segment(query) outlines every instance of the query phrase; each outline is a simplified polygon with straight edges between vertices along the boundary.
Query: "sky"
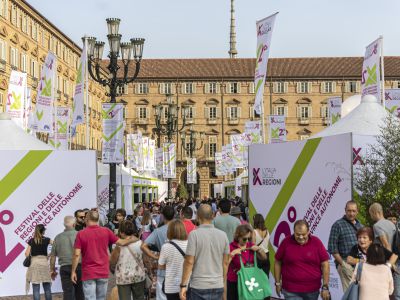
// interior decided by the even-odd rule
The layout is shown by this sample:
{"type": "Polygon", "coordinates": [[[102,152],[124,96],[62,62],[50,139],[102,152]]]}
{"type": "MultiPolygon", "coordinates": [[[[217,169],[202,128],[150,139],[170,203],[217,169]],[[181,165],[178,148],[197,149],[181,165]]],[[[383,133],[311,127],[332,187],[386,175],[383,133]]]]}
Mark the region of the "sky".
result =
{"type": "MultiPolygon", "coordinates": [[[[230,0],[76,0],[26,0],[35,8],[76,43],[81,46],[81,37],[85,35],[94,36],[99,40],[107,42],[107,29],[105,18],[116,17],[121,19],[120,29],[122,40],[128,41],[133,37],[142,37],[146,39],[143,58],[229,58],[230,0]]],[[[272,38],[270,57],[313,57],[336,56],[363,56],[366,46],[382,34],[384,38],[384,56],[400,56],[400,27],[397,23],[400,7],[400,0],[239,0],[235,0],[236,29],[238,58],[255,57],[256,45],[256,21],[279,11],[272,38]]]]}

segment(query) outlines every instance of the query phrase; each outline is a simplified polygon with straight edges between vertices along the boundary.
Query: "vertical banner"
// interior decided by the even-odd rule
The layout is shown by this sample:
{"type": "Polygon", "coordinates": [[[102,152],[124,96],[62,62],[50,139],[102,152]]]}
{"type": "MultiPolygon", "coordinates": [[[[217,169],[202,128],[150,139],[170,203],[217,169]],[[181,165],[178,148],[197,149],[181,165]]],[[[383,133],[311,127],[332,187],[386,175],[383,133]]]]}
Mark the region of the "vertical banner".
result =
{"type": "Polygon", "coordinates": [[[235,178],[235,196],[238,197],[242,197],[242,178],[243,177],[239,176],[235,178]]]}
{"type": "Polygon", "coordinates": [[[27,129],[30,129],[30,121],[33,115],[32,116],[33,106],[32,108],[31,89],[29,88],[26,89],[26,94],[24,108],[23,118],[24,128],[28,130],[26,131],[29,132],[31,131],[27,129]]]}
{"type": "Polygon", "coordinates": [[[279,115],[273,115],[269,116],[269,125],[270,123],[269,130],[269,139],[270,143],[285,142],[286,140],[286,133],[285,116],[279,115]]]}
{"type": "Polygon", "coordinates": [[[72,124],[76,126],[77,124],[84,123],[84,102],[85,78],[85,74],[87,59],[86,46],[85,42],[84,45],[81,56],[77,72],[75,89],[72,107],[72,124]]]}
{"type": "Polygon", "coordinates": [[[225,169],[226,173],[230,174],[234,172],[235,170],[232,157],[233,153],[232,152],[232,145],[230,144],[228,144],[222,147],[222,156],[225,169]]]}
{"type": "Polygon", "coordinates": [[[149,165],[148,167],[149,161],[148,163],[149,153],[149,138],[147,137],[142,137],[142,154],[143,166],[143,170],[149,170],[149,165]]]}
{"type": "Polygon", "coordinates": [[[332,125],[339,121],[341,117],[342,99],[341,97],[331,97],[333,98],[329,98],[327,102],[328,104],[328,111],[329,125],[332,125]]]}
{"type": "Polygon", "coordinates": [[[361,85],[362,83],[362,96],[369,95],[374,95],[378,100],[378,102],[381,102],[380,81],[380,66],[381,48],[382,38],[380,37],[369,45],[367,46],[363,63],[361,85]]]}
{"type": "Polygon", "coordinates": [[[102,106],[103,128],[102,141],[102,163],[124,163],[124,129],[123,108],[123,104],[111,103],[103,103],[102,106]]]}
{"type": "Polygon", "coordinates": [[[173,143],[164,143],[163,146],[163,177],[166,178],[176,178],[176,145],[173,143]]]}
{"type": "Polygon", "coordinates": [[[59,150],[68,150],[68,138],[69,130],[68,125],[69,117],[69,108],[67,107],[57,107],[56,111],[55,120],[55,132],[54,134],[50,134],[49,139],[49,143],[54,149],[59,150]]]}
{"type": "Polygon", "coordinates": [[[37,99],[35,116],[37,125],[37,131],[42,132],[49,133],[53,133],[54,115],[53,105],[55,96],[56,63],[56,57],[53,53],[49,52],[45,60],[41,73],[38,91],[37,99]]]}
{"type": "Polygon", "coordinates": [[[147,166],[147,170],[151,170],[151,171],[155,170],[155,150],[156,152],[155,140],[151,139],[149,139],[148,142],[148,149],[147,166]]]}
{"type": "Polygon", "coordinates": [[[13,70],[12,69],[10,76],[8,91],[6,105],[6,110],[14,121],[18,125],[23,128],[24,126],[24,107],[26,95],[27,83],[27,74],[13,70]]]}
{"type": "Polygon", "coordinates": [[[246,142],[248,145],[253,144],[257,144],[262,143],[262,139],[261,132],[262,132],[261,128],[262,126],[261,121],[247,121],[245,124],[246,142]]]}
{"type": "Polygon", "coordinates": [[[385,107],[387,111],[395,116],[400,118],[400,89],[386,89],[385,92],[385,107]]]}
{"type": "Polygon", "coordinates": [[[196,158],[187,158],[187,183],[190,184],[196,184],[197,182],[197,165],[196,158]]]}
{"type": "Polygon", "coordinates": [[[225,169],[224,166],[222,152],[215,152],[215,172],[217,176],[222,176],[226,175],[225,169]]]}
{"type": "Polygon", "coordinates": [[[158,176],[162,176],[163,172],[163,149],[161,148],[157,148],[156,151],[156,172],[158,176]]]}
{"type": "Polygon", "coordinates": [[[256,23],[257,31],[257,50],[256,57],[255,80],[255,100],[254,109],[257,114],[261,114],[261,107],[263,104],[263,100],[264,86],[267,70],[267,65],[271,42],[272,33],[274,25],[275,20],[277,13],[276,13],[256,23]]]}
{"type": "Polygon", "coordinates": [[[127,167],[129,168],[133,168],[132,163],[133,165],[133,144],[132,140],[133,138],[133,134],[127,134],[126,137],[126,157],[127,167]]]}
{"type": "Polygon", "coordinates": [[[245,140],[244,142],[245,136],[242,134],[238,134],[236,135],[231,135],[230,140],[231,138],[232,151],[232,155],[233,163],[235,168],[241,168],[245,167],[245,162],[244,157],[245,159],[244,153],[246,149],[245,140]]]}

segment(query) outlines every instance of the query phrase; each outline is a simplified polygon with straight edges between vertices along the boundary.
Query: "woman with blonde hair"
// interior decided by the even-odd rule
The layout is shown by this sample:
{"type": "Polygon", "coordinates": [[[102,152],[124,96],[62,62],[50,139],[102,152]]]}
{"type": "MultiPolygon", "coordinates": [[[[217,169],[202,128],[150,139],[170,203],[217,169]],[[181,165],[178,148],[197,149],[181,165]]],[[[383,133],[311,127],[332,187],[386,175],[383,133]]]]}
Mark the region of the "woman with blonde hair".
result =
{"type": "Polygon", "coordinates": [[[159,269],[166,269],[166,273],[165,280],[163,284],[163,290],[167,297],[167,300],[179,300],[180,280],[182,277],[184,257],[185,255],[187,244],[187,235],[185,227],[181,220],[172,220],[168,225],[167,237],[169,241],[162,246],[158,263],[159,263],[159,269]]]}
{"type": "Polygon", "coordinates": [[[40,284],[42,284],[44,291],[46,300],[52,300],[51,289],[51,276],[50,269],[48,261],[48,246],[53,243],[49,238],[44,236],[46,228],[43,224],[39,224],[35,227],[34,236],[28,242],[28,246],[25,252],[25,257],[31,256],[31,263],[27,270],[26,279],[26,292],[29,293],[29,286],[32,282],[33,294],[33,300],[40,300],[40,284]]]}

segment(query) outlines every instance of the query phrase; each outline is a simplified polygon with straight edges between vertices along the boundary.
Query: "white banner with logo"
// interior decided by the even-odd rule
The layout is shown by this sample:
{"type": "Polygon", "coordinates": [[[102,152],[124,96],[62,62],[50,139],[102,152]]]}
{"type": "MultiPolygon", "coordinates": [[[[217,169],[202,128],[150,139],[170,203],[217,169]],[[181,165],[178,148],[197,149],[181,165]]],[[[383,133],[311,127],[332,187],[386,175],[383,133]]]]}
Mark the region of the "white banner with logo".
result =
{"type": "Polygon", "coordinates": [[[225,170],[222,156],[222,152],[215,152],[215,172],[217,176],[222,176],[226,175],[226,174],[225,170]]]}
{"type": "Polygon", "coordinates": [[[123,108],[123,104],[111,103],[103,103],[102,106],[103,126],[102,143],[102,163],[124,163],[124,129],[123,108]]]}
{"type": "Polygon", "coordinates": [[[342,102],[342,98],[340,97],[332,97],[327,100],[328,109],[328,113],[329,125],[333,125],[334,124],[338,121],[340,120],[341,116],[342,102]]]}
{"type": "Polygon", "coordinates": [[[400,89],[385,89],[385,107],[387,111],[395,116],[400,118],[400,89]]]}
{"type": "Polygon", "coordinates": [[[55,122],[56,134],[51,134],[49,137],[49,143],[54,149],[59,150],[68,150],[68,143],[69,129],[68,125],[69,119],[69,108],[67,107],[57,107],[56,111],[55,122]]]}
{"type": "Polygon", "coordinates": [[[197,165],[196,158],[187,158],[187,183],[190,184],[196,184],[197,182],[197,165]]]}
{"type": "MultiPolygon", "coordinates": [[[[274,258],[277,248],[283,239],[293,234],[293,225],[296,220],[303,219],[309,223],[311,233],[321,239],[327,249],[330,229],[334,222],[343,217],[343,209],[348,199],[352,199],[352,187],[351,183],[352,169],[352,158],[351,154],[352,140],[351,133],[339,135],[292,142],[249,146],[249,201],[250,215],[253,216],[256,212],[262,214],[266,220],[266,225],[270,232],[270,258],[274,258]]],[[[331,270],[329,288],[333,299],[340,299],[343,293],[341,283],[334,264],[332,256],[330,260],[331,270]]],[[[274,278],[271,274],[270,278],[272,286],[274,286],[274,278]]]]}
{"type": "MultiPolygon", "coordinates": [[[[0,284],[0,298],[10,296],[25,295],[25,278],[27,270],[23,265],[27,243],[33,235],[36,224],[43,224],[46,228],[46,236],[53,240],[55,236],[64,230],[63,221],[65,216],[73,216],[75,211],[79,209],[96,207],[96,156],[95,151],[17,151],[0,151],[0,271],[1,275],[0,284]]],[[[60,275],[52,284],[52,293],[62,292],[60,279],[60,275]]]]}
{"type": "Polygon", "coordinates": [[[254,109],[257,114],[261,114],[261,107],[263,104],[263,100],[264,86],[267,70],[267,65],[271,42],[272,33],[274,25],[275,20],[277,13],[274,14],[256,23],[257,31],[257,50],[256,57],[255,80],[255,100],[254,109]]]}
{"type": "Polygon", "coordinates": [[[72,107],[72,125],[76,126],[77,124],[84,123],[84,106],[85,84],[85,73],[87,61],[86,44],[85,42],[80,59],[79,66],[77,72],[76,82],[74,95],[72,107]]]}
{"type": "Polygon", "coordinates": [[[228,144],[222,147],[222,154],[223,158],[224,166],[228,175],[234,172],[235,170],[235,168],[232,156],[233,156],[232,144],[228,144]]]}
{"type": "Polygon", "coordinates": [[[241,134],[236,134],[238,135],[231,135],[230,137],[232,148],[232,156],[233,164],[235,168],[242,168],[246,166],[245,163],[245,154],[246,148],[245,139],[245,135],[241,134]]]}
{"type": "Polygon", "coordinates": [[[245,130],[246,138],[245,140],[247,145],[254,144],[258,144],[262,143],[262,130],[261,132],[262,126],[261,121],[247,121],[245,124],[245,130]]]}
{"type": "Polygon", "coordinates": [[[286,133],[285,116],[279,115],[273,115],[269,116],[269,138],[270,143],[274,143],[287,141],[286,140],[286,133]]]}
{"type": "Polygon", "coordinates": [[[149,156],[149,138],[147,137],[142,137],[142,150],[143,168],[145,170],[149,170],[149,160],[148,162],[149,156]]]}
{"type": "Polygon", "coordinates": [[[147,169],[145,170],[155,170],[155,150],[156,152],[155,140],[151,139],[149,139],[148,142],[148,147],[147,164],[147,169]]]}
{"type": "Polygon", "coordinates": [[[362,96],[369,95],[373,95],[377,98],[378,102],[381,102],[381,96],[380,87],[381,83],[380,76],[380,68],[381,48],[382,38],[379,38],[367,46],[363,63],[361,85],[362,83],[362,96]]]}
{"type": "Polygon", "coordinates": [[[242,197],[242,178],[243,177],[239,176],[235,178],[235,196],[240,197],[242,197]]]}
{"type": "Polygon", "coordinates": [[[35,116],[37,127],[37,131],[41,132],[50,133],[54,132],[53,124],[54,116],[54,111],[53,107],[55,95],[56,68],[57,61],[56,57],[53,53],[49,52],[45,60],[45,62],[41,71],[41,75],[38,88],[37,103],[36,102],[35,116]]]}
{"type": "Polygon", "coordinates": [[[156,171],[158,176],[162,176],[163,172],[163,149],[161,148],[157,148],[156,151],[156,171]]]}
{"type": "Polygon", "coordinates": [[[26,100],[27,78],[27,74],[13,70],[12,69],[9,82],[7,98],[6,105],[6,110],[13,120],[17,124],[22,128],[24,127],[24,111],[25,107],[24,105],[26,100]]]}
{"type": "Polygon", "coordinates": [[[176,144],[172,143],[164,143],[163,146],[163,178],[176,178],[176,144]]]}

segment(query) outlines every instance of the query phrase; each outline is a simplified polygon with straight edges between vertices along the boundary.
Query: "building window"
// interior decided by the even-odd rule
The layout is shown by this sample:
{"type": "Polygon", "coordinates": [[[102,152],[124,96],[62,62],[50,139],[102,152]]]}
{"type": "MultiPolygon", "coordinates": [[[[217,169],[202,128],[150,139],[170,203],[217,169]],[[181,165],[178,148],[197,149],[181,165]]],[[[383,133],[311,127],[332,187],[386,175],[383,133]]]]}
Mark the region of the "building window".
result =
{"type": "Polygon", "coordinates": [[[228,112],[228,118],[231,119],[235,120],[240,118],[240,107],[234,106],[227,108],[228,112]]]}
{"type": "Polygon", "coordinates": [[[195,107],[193,106],[186,106],[186,119],[191,120],[193,120],[195,117],[195,107]]]}
{"type": "Polygon", "coordinates": [[[0,59],[4,61],[6,61],[6,55],[7,45],[5,41],[1,40],[0,41],[0,59]]]}
{"type": "Polygon", "coordinates": [[[27,58],[26,54],[21,54],[21,71],[26,73],[27,71],[27,58]]]}
{"type": "Polygon", "coordinates": [[[311,108],[312,107],[303,105],[299,107],[299,113],[298,117],[301,119],[309,119],[311,116],[311,108]]]}
{"type": "Polygon", "coordinates": [[[260,115],[255,112],[254,108],[254,104],[252,105],[250,105],[249,108],[249,115],[250,119],[256,119],[260,117],[260,115]]]}
{"type": "Polygon", "coordinates": [[[27,16],[25,15],[23,16],[22,17],[22,31],[25,33],[29,32],[28,31],[27,20],[27,16]]]}
{"type": "Polygon", "coordinates": [[[298,82],[297,85],[297,93],[310,93],[311,87],[311,82],[301,81],[303,82],[298,82]]]}
{"type": "Polygon", "coordinates": [[[11,12],[11,23],[14,25],[18,24],[17,23],[17,10],[15,5],[12,5],[11,12]]]}
{"type": "Polygon", "coordinates": [[[205,92],[212,94],[217,94],[218,92],[218,86],[217,82],[211,82],[207,84],[208,88],[209,89],[205,92]]]}
{"type": "Polygon", "coordinates": [[[121,87],[121,85],[117,87],[117,94],[121,95],[123,94],[127,94],[128,90],[128,85],[126,84],[122,85],[121,87]]]}
{"type": "Polygon", "coordinates": [[[37,61],[32,60],[31,63],[31,68],[30,73],[32,77],[37,78],[38,78],[38,65],[37,61]]]}
{"type": "Polygon", "coordinates": [[[287,93],[288,88],[288,84],[287,82],[279,81],[278,82],[274,82],[273,87],[273,92],[276,93],[287,93]]]}
{"type": "Polygon", "coordinates": [[[322,82],[322,84],[321,89],[323,93],[335,93],[335,91],[336,87],[335,82],[331,81],[326,81],[328,82],[322,82]]]}
{"type": "Polygon", "coordinates": [[[11,51],[10,55],[11,53],[10,62],[12,67],[18,68],[18,50],[16,48],[12,48],[11,46],[11,51]]]}
{"type": "Polygon", "coordinates": [[[148,118],[148,111],[147,107],[138,107],[137,110],[137,115],[138,119],[139,119],[143,120],[148,118]]]}
{"type": "Polygon", "coordinates": [[[287,116],[287,106],[283,105],[276,105],[275,108],[275,113],[276,115],[287,116]]]}
{"type": "Polygon", "coordinates": [[[189,83],[185,83],[183,84],[183,88],[182,92],[185,94],[190,94],[195,93],[194,87],[194,83],[190,82],[189,83]]]}
{"type": "Polygon", "coordinates": [[[7,18],[8,2],[8,0],[1,0],[0,3],[0,14],[3,18],[7,18]]]}
{"type": "Polygon", "coordinates": [[[353,81],[352,81],[348,83],[349,91],[351,93],[356,93],[357,89],[357,82],[353,81]]]}
{"type": "Polygon", "coordinates": [[[149,87],[147,83],[138,83],[136,87],[137,88],[136,93],[139,94],[147,94],[149,91],[149,87]]]}
{"type": "Polygon", "coordinates": [[[240,83],[238,82],[232,82],[228,84],[228,88],[227,92],[231,94],[236,94],[240,93],[240,83]]]}
{"type": "Polygon", "coordinates": [[[209,107],[208,108],[208,119],[212,120],[216,120],[217,118],[217,107],[213,106],[209,107]]]}
{"type": "Polygon", "coordinates": [[[328,106],[325,104],[324,103],[321,107],[320,112],[321,118],[328,118],[328,106]]]}
{"type": "Polygon", "coordinates": [[[209,136],[209,142],[208,153],[208,157],[212,158],[214,157],[217,150],[217,137],[215,136],[209,136]]]}
{"type": "Polygon", "coordinates": [[[172,88],[172,83],[168,82],[166,83],[160,83],[159,87],[160,91],[160,94],[164,94],[166,95],[171,94],[173,93],[172,88]]]}
{"type": "Polygon", "coordinates": [[[255,92],[255,87],[254,82],[250,82],[249,85],[249,94],[254,94],[255,92]]]}

